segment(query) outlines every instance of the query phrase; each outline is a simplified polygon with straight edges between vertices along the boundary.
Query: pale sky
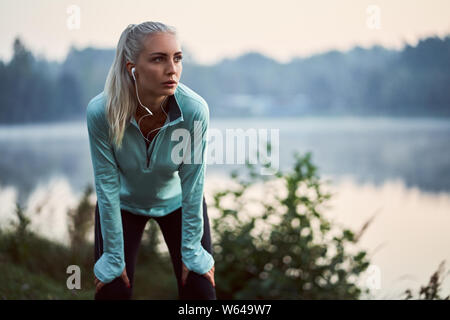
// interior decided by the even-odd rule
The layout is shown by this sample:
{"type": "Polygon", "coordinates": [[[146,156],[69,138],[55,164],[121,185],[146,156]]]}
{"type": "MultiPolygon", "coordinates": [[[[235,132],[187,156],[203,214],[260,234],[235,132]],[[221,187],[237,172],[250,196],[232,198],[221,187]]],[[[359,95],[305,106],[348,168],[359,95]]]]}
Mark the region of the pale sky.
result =
{"type": "Polygon", "coordinates": [[[64,59],[71,44],[80,49],[90,45],[102,48],[115,48],[121,32],[128,24],[146,21],[159,21],[177,27],[182,41],[182,48],[190,51],[198,62],[206,64],[214,63],[225,57],[233,57],[249,51],[258,51],[281,62],[286,62],[297,56],[307,56],[333,49],[347,50],[357,45],[367,48],[377,43],[390,48],[401,49],[406,42],[414,46],[420,38],[435,35],[442,37],[450,34],[450,0],[306,0],[230,0],[226,1],[208,0],[181,0],[161,1],[137,0],[131,1],[95,0],[1,0],[0,5],[0,59],[7,62],[11,57],[13,40],[18,34],[35,55],[43,55],[52,60],[64,59]],[[68,10],[72,4],[79,8],[79,21],[75,11],[68,10]]]}

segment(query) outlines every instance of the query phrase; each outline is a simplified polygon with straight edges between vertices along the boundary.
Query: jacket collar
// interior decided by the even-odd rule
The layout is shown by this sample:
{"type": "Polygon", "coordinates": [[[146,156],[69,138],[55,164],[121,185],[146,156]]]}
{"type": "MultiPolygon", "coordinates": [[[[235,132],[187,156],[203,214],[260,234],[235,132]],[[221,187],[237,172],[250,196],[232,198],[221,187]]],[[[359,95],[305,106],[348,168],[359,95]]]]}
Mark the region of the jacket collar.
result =
{"type": "MultiPolygon", "coordinates": [[[[176,98],[176,94],[175,94],[168,96],[168,104],[169,108],[168,117],[166,120],[165,125],[173,125],[179,122],[184,121],[183,114],[176,98]]],[[[132,123],[137,127],[139,126],[138,125],[134,117],[135,116],[131,116],[130,123],[132,123]]]]}

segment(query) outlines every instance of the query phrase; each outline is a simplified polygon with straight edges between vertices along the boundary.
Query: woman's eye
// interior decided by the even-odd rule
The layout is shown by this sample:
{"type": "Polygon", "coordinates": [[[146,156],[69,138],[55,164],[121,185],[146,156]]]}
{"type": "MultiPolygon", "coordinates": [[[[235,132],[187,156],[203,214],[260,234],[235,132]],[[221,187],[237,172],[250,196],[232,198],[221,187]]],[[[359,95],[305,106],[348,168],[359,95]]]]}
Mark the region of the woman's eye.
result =
{"type": "MultiPolygon", "coordinates": [[[[157,62],[161,60],[162,59],[164,59],[162,57],[159,57],[155,58],[152,60],[157,62]]],[[[181,56],[179,56],[174,59],[178,59],[178,61],[181,61],[183,57],[181,56]]]]}

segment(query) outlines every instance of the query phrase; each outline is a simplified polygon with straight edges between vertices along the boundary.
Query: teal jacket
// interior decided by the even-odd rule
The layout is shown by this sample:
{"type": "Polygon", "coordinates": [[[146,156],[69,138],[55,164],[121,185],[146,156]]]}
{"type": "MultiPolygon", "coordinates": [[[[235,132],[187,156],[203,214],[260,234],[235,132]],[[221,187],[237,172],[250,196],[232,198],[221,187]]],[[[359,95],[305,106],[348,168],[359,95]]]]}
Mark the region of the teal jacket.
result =
{"type": "Polygon", "coordinates": [[[94,274],[102,283],[108,283],[120,275],[125,267],[121,208],[136,214],[154,217],[164,216],[182,206],[182,239],[181,248],[182,260],[188,269],[199,274],[204,274],[210,270],[214,264],[213,256],[202,247],[201,242],[203,231],[203,198],[206,164],[207,130],[209,126],[209,111],[208,104],[201,96],[185,85],[179,82],[174,94],[168,97],[169,111],[164,125],[150,143],[148,149],[134,117],[131,118],[125,130],[121,149],[117,149],[108,137],[109,129],[105,111],[106,97],[103,91],[91,99],[87,106],[86,115],[91,157],[95,179],[95,187],[99,209],[103,246],[103,254],[94,266],[94,274]]]}

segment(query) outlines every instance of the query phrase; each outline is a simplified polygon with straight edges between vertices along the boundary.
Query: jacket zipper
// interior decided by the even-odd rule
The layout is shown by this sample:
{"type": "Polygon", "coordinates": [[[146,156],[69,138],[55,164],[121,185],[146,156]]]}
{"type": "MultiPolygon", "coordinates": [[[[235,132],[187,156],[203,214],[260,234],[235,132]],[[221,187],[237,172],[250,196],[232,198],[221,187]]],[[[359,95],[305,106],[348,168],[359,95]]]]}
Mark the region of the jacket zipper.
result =
{"type": "MultiPolygon", "coordinates": [[[[147,169],[149,168],[150,158],[151,158],[148,154],[148,150],[147,145],[144,139],[144,143],[146,147],[146,153],[147,163],[146,167],[147,169]]],[[[152,143],[156,143],[156,140],[159,134],[162,129],[166,129],[163,127],[159,129],[157,133],[153,139],[149,144],[149,148],[152,143]]]]}
{"type": "MultiPolygon", "coordinates": [[[[144,138],[144,142],[146,149],[145,148],[147,160],[146,169],[150,168],[149,167],[150,161],[150,157],[148,155],[148,150],[145,139],[144,138]]],[[[151,143],[154,142],[156,143],[156,140],[161,131],[161,130],[165,130],[169,125],[165,125],[159,130],[158,131],[156,135],[150,143],[149,145],[149,147],[151,143]]],[[[181,120],[177,120],[177,121],[173,123],[175,124],[177,123],[181,120]]]]}

